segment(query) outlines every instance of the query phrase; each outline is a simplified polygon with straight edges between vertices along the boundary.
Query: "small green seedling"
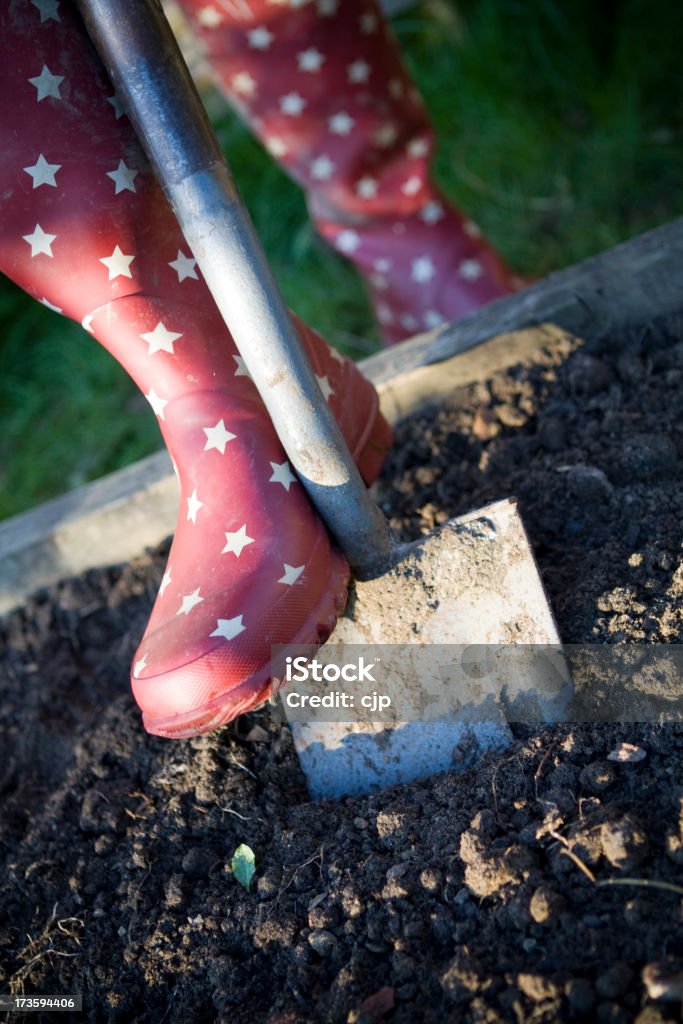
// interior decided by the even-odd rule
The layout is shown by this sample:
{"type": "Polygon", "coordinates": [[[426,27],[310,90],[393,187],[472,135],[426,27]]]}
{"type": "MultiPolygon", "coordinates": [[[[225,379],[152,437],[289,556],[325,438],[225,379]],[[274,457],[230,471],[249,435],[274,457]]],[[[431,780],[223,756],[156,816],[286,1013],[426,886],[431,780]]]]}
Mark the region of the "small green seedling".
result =
{"type": "Polygon", "coordinates": [[[255,872],[255,855],[252,849],[248,845],[240,844],[236,849],[232,857],[231,866],[235,879],[249,892],[251,885],[255,872]]]}

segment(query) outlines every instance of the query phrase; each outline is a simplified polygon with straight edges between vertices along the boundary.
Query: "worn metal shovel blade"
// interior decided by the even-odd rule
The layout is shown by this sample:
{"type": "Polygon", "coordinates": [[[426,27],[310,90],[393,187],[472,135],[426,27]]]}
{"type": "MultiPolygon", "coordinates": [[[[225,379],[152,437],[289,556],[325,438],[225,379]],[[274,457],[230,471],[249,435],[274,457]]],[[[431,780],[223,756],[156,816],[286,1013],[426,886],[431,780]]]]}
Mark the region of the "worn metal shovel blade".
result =
{"type": "MultiPolygon", "coordinates": [[[[343,663],[346,651],[355,657],[359,644],[374,652],[378,645],[428,645],[442,649],[447,646],[500,645],[504,656],[515,645],[540,645],[559,654],[560,640],[523,525],[513,500],[504,500],[448,522],[419,542],[398,564],[377,579],[352,584],[347,609],[324,650],[332,647],[335,663],[343,663]]],[[[470,697],[459,720],[423,721],[377,722],[301,721],[301,713],[294,714],[287,706],[287,690],[282,691],[282,701],[312,798],[318,799],[361,794],[472,762],[484,751],[505,747],[512,739],[505,712],[531,696],[534,715],[545,721],[555,721],[571,695],[571,683],[559,660],[561,682],[548,693],[538,689],[538,674],[532,663],[518,658],[505,671],[505,706],[489,693],[480,696],[488,701],[485,714],[478,715],[470,697]]],[[[404,650],[401,684],[408,698],[418,685],[416,665],[404,650]]]]}

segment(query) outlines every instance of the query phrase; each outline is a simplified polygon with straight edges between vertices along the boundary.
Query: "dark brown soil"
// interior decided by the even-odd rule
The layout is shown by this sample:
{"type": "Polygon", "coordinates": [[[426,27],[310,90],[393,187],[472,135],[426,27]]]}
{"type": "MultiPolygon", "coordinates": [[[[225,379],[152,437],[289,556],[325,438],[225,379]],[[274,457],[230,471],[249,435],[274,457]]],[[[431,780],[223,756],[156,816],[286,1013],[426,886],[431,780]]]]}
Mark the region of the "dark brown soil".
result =
{"type": "MultiPolygon", "coordinates": [[[[40,593],[2,623],[1,802],[0,991],[84,995],[83,1021],[304,1023],[313,1022],[582,1022],[659,1024],[680,1019],[683,984],[683,728],[675,725],[589,725],[540,730],[518,726],[514,745],[473,770],[455,771],[369,797],[312,806],[287,731],[259,711],[212,736],[171,743],[145,735],[128,690],[128,666],[163,572],[163,550],[128,566],[92,573],[40,593]],[[256,877],[250,892],[239,886],[228,867],[240,842],[256,851],[256,877]],[[645,759],[621,764],[606,756],[624,741],[641,747],[645,759]]],[[[382,501],[408,535],[497,498],[516,494],[565,642],[680,642],[682,619],[683,330],[671,322],[584,346],[569,337],[488,382],[457,391],[438,413],[405,424],[384,477],[382,501]]]]}

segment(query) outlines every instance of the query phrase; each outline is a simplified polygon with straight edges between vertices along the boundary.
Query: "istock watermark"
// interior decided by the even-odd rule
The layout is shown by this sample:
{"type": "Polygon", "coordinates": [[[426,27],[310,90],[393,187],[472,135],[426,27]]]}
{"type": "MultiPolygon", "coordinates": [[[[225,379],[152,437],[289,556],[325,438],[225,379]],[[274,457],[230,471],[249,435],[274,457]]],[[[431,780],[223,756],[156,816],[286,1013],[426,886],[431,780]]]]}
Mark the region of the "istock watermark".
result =
{"type": "Polygon", "coordinates": [[[381,657],[368,658],[362,654],[351,660],[323,660],[305,655],[285,655],[284,660],[284,683],[293,685],[286,686],[282,693],[282,701],[290,718],[289,712],[304,709],[310,713],[312,708],[318,718],[320,712],[343,710],[352,714],[353,720],[369,720],[378,717],[382,720],[391,707],[391,697],[374,689],[370,691],[368,685],[377,683],[375,673],[381,661],[381,657]],[[328,684],[342,685],[344,689],[329,689],[328,684]],[[362,717],[357,719],[356,712],[362,717]]]}
{"type": "Polygon", "coordinates": [[[423,645],[337,645],[333,639],[322,647],[273,647],[271,669],[277,684],[281,713],[291,722],[397,723],[414,721],[435,722],[650,722],[683,721],[683,645],[646,644],[614,645],[423,645]]]}
{"type": "Polygon", "coordinates": [[[340,680],[347,682],[362,682],[366,681],[375,682],[373,671],[376,662],[381,659],[375,658],[372,663],[367,663],[362,654],[355,663],[336,664],[335,662],[322,662],[302,655],[297,657],[285,656],[285,682],[307,682],[311,680],[318,682],[336,682],[340,680]]]}

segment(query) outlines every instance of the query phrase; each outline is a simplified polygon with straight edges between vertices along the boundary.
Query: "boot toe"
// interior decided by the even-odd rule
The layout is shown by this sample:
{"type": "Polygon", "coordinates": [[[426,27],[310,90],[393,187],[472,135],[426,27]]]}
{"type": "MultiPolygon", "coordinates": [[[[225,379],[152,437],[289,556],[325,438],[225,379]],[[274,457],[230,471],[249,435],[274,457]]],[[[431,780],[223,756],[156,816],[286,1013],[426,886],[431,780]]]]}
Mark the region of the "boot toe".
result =
{"type": "Polygon", "coordinates": [[[151,734],[181,739],[213,730],[266,701],[280,685],[272,674],[271,653],[274,645],[322,644],[330,634],[345,604],[349,570],[344,557],[333,548],[321,523],[315,523],[314,540],[307,563],[295,567],[284,564],[263,564],[240,585],[202,600],[181,622],[179,615],[153,628],[154,615],[133,663],[131,683],[134,696],[142,711],[144,728],[151,734]]]}

